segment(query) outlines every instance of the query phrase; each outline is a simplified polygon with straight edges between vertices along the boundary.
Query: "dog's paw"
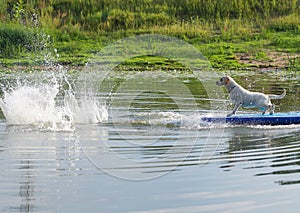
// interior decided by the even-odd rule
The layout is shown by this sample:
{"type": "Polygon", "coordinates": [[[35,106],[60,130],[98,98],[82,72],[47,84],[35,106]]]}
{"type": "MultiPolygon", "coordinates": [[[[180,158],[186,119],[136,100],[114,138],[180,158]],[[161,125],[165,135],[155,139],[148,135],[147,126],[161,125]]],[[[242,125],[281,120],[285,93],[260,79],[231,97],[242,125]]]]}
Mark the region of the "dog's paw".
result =
{"type": "Polygon", "coordinates": [[[231,113],[229,115],[228,113],[226,117],[229,117],[235,114],[231,113]]]}

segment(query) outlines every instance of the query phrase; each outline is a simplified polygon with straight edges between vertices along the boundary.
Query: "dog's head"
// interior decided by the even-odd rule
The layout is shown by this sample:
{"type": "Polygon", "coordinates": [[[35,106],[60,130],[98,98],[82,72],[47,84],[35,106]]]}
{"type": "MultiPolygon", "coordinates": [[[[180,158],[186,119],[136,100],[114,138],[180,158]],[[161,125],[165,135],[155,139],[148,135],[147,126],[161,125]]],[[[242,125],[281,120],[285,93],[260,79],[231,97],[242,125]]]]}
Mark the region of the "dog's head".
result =
{"type": "Polygon", "coordinates": [[[226,85],[230,82],[231,78],[228,76],[226,76],[219,79],[221,80],[217,81],[216,80],[216,84],[219,86],[223,86],[226,85]]]}

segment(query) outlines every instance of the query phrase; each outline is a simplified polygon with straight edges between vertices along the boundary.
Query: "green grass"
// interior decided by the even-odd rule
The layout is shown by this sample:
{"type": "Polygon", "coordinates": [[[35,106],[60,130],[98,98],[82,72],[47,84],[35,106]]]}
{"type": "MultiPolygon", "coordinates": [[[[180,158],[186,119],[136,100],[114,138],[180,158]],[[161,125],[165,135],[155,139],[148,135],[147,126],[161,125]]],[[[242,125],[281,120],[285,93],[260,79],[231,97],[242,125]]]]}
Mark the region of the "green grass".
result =
{"type": "MultiPolygon", "coordinates": [[[[74,66],[83,65],[104,47],[120,39],[134,35],[147,34],[160,34],[175,37],[190,43],[200,50],[215,68],[222,69],[247,69],[257,66],[253,64],[243,64],[238,61],[237,54],[247,54],[252,59],[268,63],[271,59],[267,52],[276,51],[291,54],[300,53],[300,10],[299,6],[300,0],[242,0],[185,0],[181,1],[169,0],[91,0],[87,1],[77,0],[53,0],[49,1],[27,0],[5,0],[0,2],[0,65],[5,66],[23,65],[27,66],[41,64],[46,61],[74,66]]],[[[123,62],[118,68],[147,69],[184,69],[176,60],[144,56],[123,62]]],[[[299,66],[299,58],[294,57],[287,60],[289,66],[296,70],[299,66]]]]}
{"type": "Polygon", "coordinates": [[[273,46],[276,50],[281,51],[285,51],[291,53],[295,53],[300,52],[300,31],[296,31],[298,32],[288,32],[272,33],[272,35],[270,35],[270,46],[273,46]]]}
{"type": "Polygon", "coordinates": [[[44,28],[53,29],[82,31],[98,33],[109,32],[113,32],[121,30],[129,30],[148,29],[153,27],[162,29],[178,30],[190,27],[191,33],[188,37],[194,37],[193,32],[193,26],[198,29],[206,30],[212,27],[221,34],[232,34],[232,28],[237,33],[245,33],[249,31],[249,26],[253,29],[263,25],[274,31],[285,31],[299,28],[300,0],[234,0],[230,1],[226,0],[184,0],[180,1],[174,0],[91,0],[87,1],[77,0],[53,0],[49,1],[31,0],[4,0],[0,5],[0,19],[3,21],[10,21],[29,26],[40,26],[44,28]],[[176,25],[176,29],[172,28],[176,25]]]}
{"type": "MultiPolygon", "coordinates": [[[[53,0],[49,1],[29,0],[4,0],[1,6],[9,12],[9,18],[13,19],[17,22],[22,22],[28,24],[32,24],[34,15],[38,14],[39,23],[45,27],[62,28],[66,26],[79,26],[81,30],[94,31],[114,31],[122,29],[126,30],[131,29],[138,29],[144,26],[148,27],[155,26],[164,26],[183,21],[188,22],[192,20],[196,20],[202,22],[215,22],[219,28],[226,27],[224,20],[249,20],[253,23],[259,20],[268,20],[273,17],[282,16],[293,14],[299,14],[299,0],[234,0],[230,1],[226,0],[184,0],[180,1],[174,0],[93,0],[86,1],[78,0],[53,0]]],[[[274,23],[274,29],[282,29],[276,26],[287,19],[282,20],[274,23]]],[[[2,8],[0,17],[4,16],[5,10],[2,8]]],[[[291,17],[288,22],[292,22],[293,18],[291,17]]]]}
{"type": "MultiPolygon", "coordinates": [[[[190,38],[184,37],[185,40],[197,48],[209,61],[214,68],[223,69],[241,69],[256,68],[256,64],[248,64],[238,63],[237,54],[245,54],[250,55],[253,60],[259,60],[267,63],[270,59],[267,54],[268,51],[277,51],[290,54],[299,52],[300,45],[298,45],[300,40],[299,32],[274,32],[266,31],[258,34],[254,33],[246,38],[237,35],[229,37],[225,35],[216,34],[212,36],[199,36],[190,38]]],[[[119,35],[109,34],[97,36],[88,34],[74,38],[65,35],[53,36],[51,37],[53,41],[47,49],[36,51],[30,51],[26,50],[17,52],[14,56],[9,56],[1,57],[0,62],[2,66],[24,65],[27,66],[41,64],[46,60],[65,65],[76,66],[84,64],[104,47],[110,44],[117,39],[119,35]]],[[[176,60],[153,57],[142,56],[125,62],[119,65],[117,69],[148,70],[163,69],[180,70],[184,69],[184,65],[178,64],[176,60]]],[[[299,67],[299,59],[291,58],[287,63],[291,67],[295,69],[299,67]]],[[[141,33],[140,29],[137,32],[133,31],[126,32],[127,36],[141,33]]]]}
{"type": "Polygon", "coordinates": [[[137,71],[141,70],[146,71],[154,71],[158,70],[171,71],[185,71],[189,69],[189,68],[180,63],[176,60],[163,57],[153,56],[138,56],[140,57],[136,57],[129,59],[115,67],[115,70],[128,70],[133,71],[137,70],[137,71]]]}

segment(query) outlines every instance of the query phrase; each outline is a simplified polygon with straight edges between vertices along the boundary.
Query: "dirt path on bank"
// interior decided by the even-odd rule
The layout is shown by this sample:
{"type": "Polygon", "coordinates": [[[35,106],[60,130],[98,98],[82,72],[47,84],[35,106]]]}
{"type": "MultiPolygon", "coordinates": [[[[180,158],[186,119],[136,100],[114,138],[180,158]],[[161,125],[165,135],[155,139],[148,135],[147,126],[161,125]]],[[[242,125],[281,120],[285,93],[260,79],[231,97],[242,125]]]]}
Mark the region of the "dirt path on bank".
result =
{"type": "Polygon", "coordinates": [[[239,63],[247,65],[250,67],[261,69],[271,68],[278,69],[285,69],[294,67],[299,66],[300,60],[300,53],[288,53],[272,51],[266,51],[263,57],[261,57],[253,55],[246,53],[236,53],[235,56],[239,63]]]}

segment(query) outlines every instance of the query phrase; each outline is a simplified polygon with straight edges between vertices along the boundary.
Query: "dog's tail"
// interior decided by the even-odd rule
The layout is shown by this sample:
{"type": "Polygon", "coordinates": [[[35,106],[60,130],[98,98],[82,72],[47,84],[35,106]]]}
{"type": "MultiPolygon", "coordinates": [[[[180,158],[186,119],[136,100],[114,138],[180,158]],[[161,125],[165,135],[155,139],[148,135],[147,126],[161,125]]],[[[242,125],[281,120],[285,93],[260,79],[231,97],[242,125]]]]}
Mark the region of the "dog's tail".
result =
{"type": "Polygon", "coordinates": [[[280,95],[274,95],[272,94],[268,95],[270,99],[283,99],[281,98],[285,97],[286,93],[286,91],[284,88],[284,92],[280,95]]]}

